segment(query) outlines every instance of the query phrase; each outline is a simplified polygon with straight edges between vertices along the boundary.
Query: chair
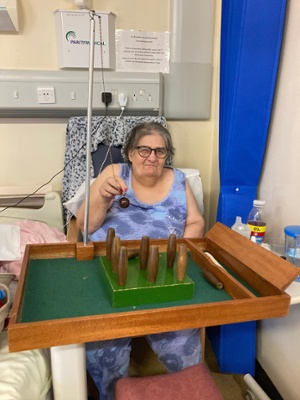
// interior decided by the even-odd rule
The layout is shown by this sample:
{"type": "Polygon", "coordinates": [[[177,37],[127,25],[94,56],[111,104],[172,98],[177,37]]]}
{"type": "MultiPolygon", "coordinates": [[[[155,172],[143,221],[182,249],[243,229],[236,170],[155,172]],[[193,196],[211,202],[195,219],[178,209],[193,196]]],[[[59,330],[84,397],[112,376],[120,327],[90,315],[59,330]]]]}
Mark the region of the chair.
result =
{"type": "Polygon", "coordinates": [[[216,385],[208,368],[203,362],[195,365],[178,372],[146,377],[128,377],[119,379],[116,384],[115,395],[115,400],[180,400],[184,399],[193,400],[224,400],[216,385]]]}

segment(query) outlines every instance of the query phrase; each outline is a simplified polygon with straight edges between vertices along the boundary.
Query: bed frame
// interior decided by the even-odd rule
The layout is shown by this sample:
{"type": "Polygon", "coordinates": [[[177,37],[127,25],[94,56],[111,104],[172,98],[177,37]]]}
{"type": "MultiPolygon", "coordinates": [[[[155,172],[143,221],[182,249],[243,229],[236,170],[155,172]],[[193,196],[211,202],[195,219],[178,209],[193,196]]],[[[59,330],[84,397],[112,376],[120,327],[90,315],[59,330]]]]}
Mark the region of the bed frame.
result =
{"type": "Polygon", "coordinates": [[[50,191],[44,195],[44,203],[42,207],[38,208],[12,207],[10,207],[4,210],[4,207],[0,208],[0,223],[12,223],[16,221],[21,219],[25,219],[43,222],[47,223],[50,226],[56,228],[61,231],[65,230],[64,229],[63,224],[63,211],[61,197],[58,192],[50,191]]]}

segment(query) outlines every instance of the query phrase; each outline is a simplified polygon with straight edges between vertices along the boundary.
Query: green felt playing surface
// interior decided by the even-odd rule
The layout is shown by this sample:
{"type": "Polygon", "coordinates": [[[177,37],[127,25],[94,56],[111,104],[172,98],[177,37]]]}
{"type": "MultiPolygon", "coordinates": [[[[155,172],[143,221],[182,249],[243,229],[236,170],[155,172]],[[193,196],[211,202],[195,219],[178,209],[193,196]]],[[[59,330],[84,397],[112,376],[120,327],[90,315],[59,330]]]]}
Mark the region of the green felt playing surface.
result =
{"type": "Polygon", "coordinates": [[[194,281],[194,295],[192,299],[183,300],[164,303],[116,308],[112,307],[103,282],[99,273],[99,257],[86,261],[79,261],[74,258],[44,259],[29,259],[28,270],[24,284],[22,309],[20,315],[20,322],[29,322],[105,314],[118,313],[124,311],[130,311],[186,305],[210,303],[231,300],[232,298],[223,290],[218,290],[211,286],[203,277],[200,269],[191,259],[189,254],[188,259],[187,275],[194,281]]]}

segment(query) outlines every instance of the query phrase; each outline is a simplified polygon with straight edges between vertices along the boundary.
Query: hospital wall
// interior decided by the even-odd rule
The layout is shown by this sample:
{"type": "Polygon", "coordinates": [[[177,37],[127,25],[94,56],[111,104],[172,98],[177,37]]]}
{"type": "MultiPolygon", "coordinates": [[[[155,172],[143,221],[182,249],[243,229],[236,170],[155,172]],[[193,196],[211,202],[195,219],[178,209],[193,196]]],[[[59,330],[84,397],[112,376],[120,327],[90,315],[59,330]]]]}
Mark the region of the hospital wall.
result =
{"type": "Polygon", "coordinates": [[[281,52],[281,59],[272,111],[272,116],[268,136],[268,141],[264,159],[264,163],[259,188],[259,197],[266,200],[266,217],[268,224],[267,236],[284,238],[284,227],[288,225],[300,225],[300,209],[299,205],[300,193],[300,89],[300,57],[299,46],[300,24],[300,2],[289,0],[287,3],[284,34],[281,52]]]}
{"type": "MultiPolygon", "coordinates": [[[[28,118],[16,119],[1,118],[0,123],[0,158],[1,162],[0,175],[0,186],[43,184],[63,168],[65,140],[65,131],[67,119],[48,119],[28,118]]],[[[200,170],[204,187],[205,219],[207,228],[215,222],[219,183],[217,150],[218,140],[219,44],[221,0],[217,0],[215,10],[215,29],[213,55],[213,76],[211,110],[211,117],[207,120],[185,121],[169,120],[168,125],[173,137],[176,150],[175,166],[186,168],[194,168],[200,170]]],[[[19,32],[10,33],[6,32],[0,32],[0,69],[45,70],[58,70],[54,11],[58,9],[76,9],[73,0],[19,0],[19,32]]],[[[90,3],[94,10],[111,11],[116,14],[116,29],[131,29],[151,31],[169,31],[170,1],[153,0],[149,1],[131,0],[115,0],[105,1],[95,0],[90,3]]],[[[52,180],[53,188],[60,191],[62,186],[62,173],[52,180]]]]}

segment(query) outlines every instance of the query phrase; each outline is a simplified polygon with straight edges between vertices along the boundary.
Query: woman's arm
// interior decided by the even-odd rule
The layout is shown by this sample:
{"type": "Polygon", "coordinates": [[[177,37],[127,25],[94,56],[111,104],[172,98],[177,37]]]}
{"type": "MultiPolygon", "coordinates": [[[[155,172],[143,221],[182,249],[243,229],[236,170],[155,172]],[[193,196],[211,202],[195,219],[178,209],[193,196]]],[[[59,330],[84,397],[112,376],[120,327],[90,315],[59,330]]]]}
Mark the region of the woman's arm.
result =
{"type": "MultiPolygon", "coordinates": [[[[119,177],[120,165],[118,164],[114,164],[106,167],[93,183],[90,188],[90,206],[89,210],[88,233],[90,234],[96,231],[102,224],[106,217],[107,213],[111,206],[116,195],[121,194],[121,190],[126,188],[124,181],[119,177]]],[[[85,200],[77,212],[77,226],[82,232],[84,228],[85,200]]]]}
{"type": "Polygon", "coordinates": [[[192,191],[189,185],[188,181],[186,181],[186,188],[187,210],[187,216],[186,225],[183,237],[189,238],[198,237],[202,237],[204,232],[204,220],[199,210],[196,200],[192,191]]]}

